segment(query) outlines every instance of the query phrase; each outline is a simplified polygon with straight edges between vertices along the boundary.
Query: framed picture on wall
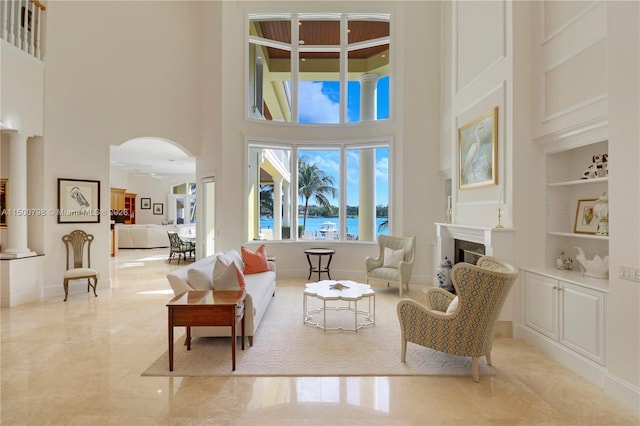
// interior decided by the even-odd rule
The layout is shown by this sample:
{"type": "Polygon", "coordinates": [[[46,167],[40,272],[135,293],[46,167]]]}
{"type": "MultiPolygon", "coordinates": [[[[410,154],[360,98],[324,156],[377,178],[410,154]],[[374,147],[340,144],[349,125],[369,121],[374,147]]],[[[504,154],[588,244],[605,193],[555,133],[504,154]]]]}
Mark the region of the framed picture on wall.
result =
{"type": "Polygon", "coordinates": [[[163,203],[153,203],[153,214],[156,215],[162,215],[163,213],[163,203]]]}
{"type": "Polygon", "coordinates": [[[7,179],[0,179],[0,228],[7,228],[7,211],[6,213],[7,206],[6,202],[7,198],[7,179]]]}
{"type": "Polygon", "coordinates": [[[58,178],[58,223],[100,223],[100,181],[58,178]]]}
{"type": "Polygon", "coordinates": [[[141,209],[151,209],[151,198],[141,198],[141,209]]]}
{"type": "Polygon", "coordinates": [[[464,189],[497,184],[498,120],[498,106],[490,110],[458,129],[458,167],[459,173],[458,180],[459,188],[464,189]]]}

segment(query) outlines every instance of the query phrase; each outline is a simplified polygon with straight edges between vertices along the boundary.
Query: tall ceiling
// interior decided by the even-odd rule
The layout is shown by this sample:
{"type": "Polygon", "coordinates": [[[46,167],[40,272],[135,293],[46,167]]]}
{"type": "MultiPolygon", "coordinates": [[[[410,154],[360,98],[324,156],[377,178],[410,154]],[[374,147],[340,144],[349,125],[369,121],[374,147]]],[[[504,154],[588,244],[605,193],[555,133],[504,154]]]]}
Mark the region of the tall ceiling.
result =
{"type": "Polygon", "coordinates": [[[174,145],[164,140],[156,138],[138,138],[126,142],[118,146],[111,146],[110,153],[110,163],[113,170],[144,176],[159,177],[167,175],[180,174],[195,174],[195,157],[191,157],[181,149],[174,145]]]}

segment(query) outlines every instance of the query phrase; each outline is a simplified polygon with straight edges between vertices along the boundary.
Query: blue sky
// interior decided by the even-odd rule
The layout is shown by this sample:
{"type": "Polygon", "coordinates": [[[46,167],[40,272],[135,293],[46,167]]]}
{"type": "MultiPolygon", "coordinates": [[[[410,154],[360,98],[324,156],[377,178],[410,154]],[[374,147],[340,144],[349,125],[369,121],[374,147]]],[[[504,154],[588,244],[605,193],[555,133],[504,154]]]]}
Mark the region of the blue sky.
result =
{"type": "MultiPolygon", "coordinates": [[[[339,82],[331,81],[299,81],[299,123],[339,123],[340,99],[339,82]]],[[[308,157],[309,161],[315,164],[328,175],[333,177],[336,188],[340,189],[339,174],[339,166],[340,156],[338,150],[304,150],[298,155],[308,157]]],[[[376,149],[376,205],[388,205],[388,149],[376,149]]],[[[357,150],[349,150],[347,158],[347,205],[352,206],[358,205],[358,180],[359,160],[357,150]]],[[[358,122],[360,115],[360,83],[356,81],[349,81],[347,95],[347,108],[348,122],[358,122]]],[[[388,76],[379,80],[377,90],[377,119],[389,119],[389,80],[388,76]]],[[[332,205],[338,206],[339,198],[332,199],[332,205]]]]}
{"type": "MultiPolygon", "coordinates": [[[[340,154],[339,150],[317,150],[299,150],[299,157],[307,157],[312,164],[314,163],[328,175],[334,177],[334,186],[339,190],[340,186],[339,171],[340,154]]],[[[388,205],[388,148],[380,148],[376,150],[376,205],[388,205]]],[[[357,206],[359,203],[358,199],[359,161],[358,150],[349,150],[347,154],[347,206],[357,206]]],[[[339,199],[335,198],[331,202],[332,205],[339,206],[339,199]]]]}

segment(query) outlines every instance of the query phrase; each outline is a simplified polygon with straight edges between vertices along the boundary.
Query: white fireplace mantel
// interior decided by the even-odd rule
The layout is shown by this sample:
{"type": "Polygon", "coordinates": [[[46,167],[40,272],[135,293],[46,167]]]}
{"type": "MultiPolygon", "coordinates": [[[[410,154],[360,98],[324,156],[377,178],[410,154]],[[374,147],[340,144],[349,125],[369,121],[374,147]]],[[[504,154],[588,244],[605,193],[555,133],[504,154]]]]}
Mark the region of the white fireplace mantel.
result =
{"type": "MultiPolygon", "coordinates": [[[[436,250],[438,263],[446,257],[453,262],[455,253],[454,254],[455,240],[461,240],[485,245],[485,254],[499,258],[508,263],[514,264],[515,258],[515,250],[514,241],[515,229],[511,228],[496,228],[444,223],[436,223],[437,231],[437,246],[436,250]]],[[[512,321],[513,316],[513,306],[512,295],[508,296],[499,319],[512,321]]],[[[434,270],[437,270],[438,265],[436,264],[434,270]]]]}
{"type": "Polygon", "coordinates": [[[438,259],[442,260],[445,256],[452,260],[454,259],[454,240],[461,240],[485,245],[485,254],[500,258],[507,262],[513,262],[513,236],[516,229],[510,228],[495,228],[443,223],[436,223],[437,231],[437,247],[438,259]]]}

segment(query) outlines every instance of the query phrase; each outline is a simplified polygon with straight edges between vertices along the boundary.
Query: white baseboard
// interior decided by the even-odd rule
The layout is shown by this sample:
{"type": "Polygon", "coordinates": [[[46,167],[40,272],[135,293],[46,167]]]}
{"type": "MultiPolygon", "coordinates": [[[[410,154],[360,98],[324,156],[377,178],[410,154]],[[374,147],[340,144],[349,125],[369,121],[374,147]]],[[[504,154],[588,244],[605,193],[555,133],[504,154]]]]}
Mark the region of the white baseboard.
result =
{"type": "Polygon", "coordinates": [[[607,395],[629,409],[633,410],[636,414],[640,414],[640,390],[636,387],[613,375],[609,372],[607,368],[592,361],[587,359],[558,343],[521,324],[514,326],[514,337],[521,339],[550,357],[570,370],[583,377],[592,383],[603,389],[607,395]]]}
{"type": "Polygon", "coordinates": [[[615,400],[619,402],[626,407],[634,411],[636,415],[640,415],[640,390],[638,387],[628,383],[611,374],[607,374],[605,378],[604,388],[605,392],[615,400]]]}

